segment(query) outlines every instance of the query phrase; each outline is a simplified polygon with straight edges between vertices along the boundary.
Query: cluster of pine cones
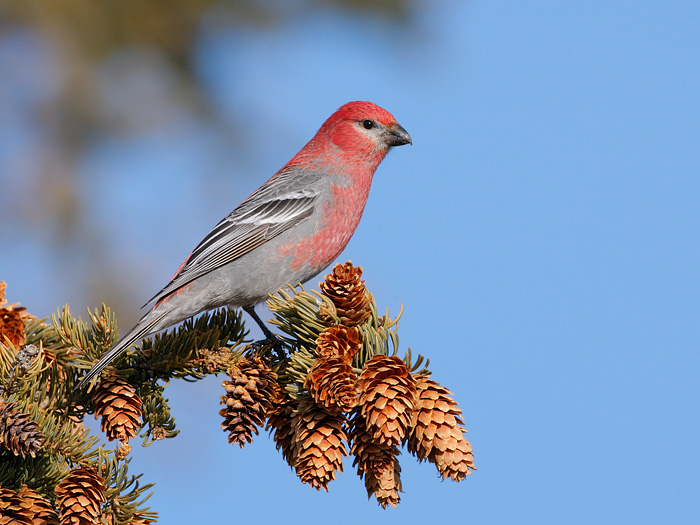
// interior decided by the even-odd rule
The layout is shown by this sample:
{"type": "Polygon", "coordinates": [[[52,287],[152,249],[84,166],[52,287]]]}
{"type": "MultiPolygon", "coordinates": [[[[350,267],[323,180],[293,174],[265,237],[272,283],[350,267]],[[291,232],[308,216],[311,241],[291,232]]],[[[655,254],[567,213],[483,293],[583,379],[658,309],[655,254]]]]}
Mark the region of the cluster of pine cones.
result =
{"type": "MultiPolygon", "coordinates": [[[[39,494],[24,485],[18,492],[0,487],[0,524],[55,525],[93,523],[100,522],[102,504],[106,501],[104,481],[93,467],[79,467],[71,470],[67,477],[55,487],[55,508],[39,494]]],[[[101,427],[110,441],[117,439],[122,443],[117,456],[124,457],[130,450],[129,439],[134,437],[141,426],[141,401],[127,381],[117,376],[111,376],[99,383],[95,396],[95,416],[101,419],[101,427]]],[[[33,457],[43,444],[44,437],[29,414],[16,411],[15,403],[4,403],[0,398],[0,442],[17,455],[29,455],[33,457]]],[[[132,516],[131,525],[149,525],[153,520],[139,516],[132,516]]]]}
{"type": "Polygon", "coordinates": [[[321,291],[334,303],[339,324],[331,324],[322,331],[315,342],[315,360],[309,370],[304,383],[306,395],[290,396],[277,376],[261,358],[242,359],[230,372],[231,378],[223,383],[226,392],[221,401],[225,406],[220,412],[224,419],[222,427],[228,434],[229,442],[243,447],[263,425],[272,432],[277,448],[302,481],[318,489],[327,489],[329,483],[342,468],[342,458],[352,453],[358,473],[364,480],[369,496],[374,495],[382,507],[397,505],[401,488],[398,446],[403,445],[421,461],[426,460],[434,464],[443,479],[462,480],[474,469],[472,449],[465,437],[461,412],[449,391],[425,375],[414,376],[404,362],[395,355],[376,355],[359,364],[355,359],[363,344],[360,326],[371,317],[370,298],[360,277],[362,269],[349,263],[337,265],[321,286],[321,291]]]}
{"type": "MultiPolygon", "coordinates": [[[[101,507],[105,500],[105,490],[104,481],[93,467],[76,467],[55,488],[55,505],[50,502],[37,492],[24,485],[17,491],[0,487],[0,524],[43,525],[98,523],[101,516],[101,507]]],[[[101,426],[110,441],[116,439],[121,442],[120,454],[125,455],[130,450],[129,439],[134,437],[142,425],[141,416],[141,402],[134,390],[125,380],[117,376],[111,376],[100,382],[94,395],[96,417],[101,419],[101,426]]],[[[0,397],[0,444],[17,456],[34,458],[45,443],[45,436],[39,429],[31,414],[17,410],[17,403],[7,402],[0,397]]],[[[15,356],[15,362],[21,367],[26,363],[29,367],[39,350],[35,345],[26,345],[25,321],[31,317],[24,308],[5,304],[5,283],[0,281],[0,340],[20,349],[15,356]]],[[[152,520],[136,515],[131,520],[131,525],[148,525],[152,520]]]]}
{"type": "MultiPolygon", "coordinates": [[[[414,374],[398,356],[377,352],[378,346],[364,340],[368,324],[380,322],[373,316],[372,299],[361,278],[361,268],[348,263],[335,267],[320,286],[327,302],[313,303],[319,321],[310,342],[308,368],[290,384],[290,375],[284,372],[290,359],[270,360],[268,356],[239,358],[229,370],[230,379],[224,382],[221,415],[229,443],[245,446],[262,427],[270,431],[278,449],[303,482],[315,488],[328,490],[328,485],[342,469],[343,457],[351,455],[358,474],[363,479],[369,496],[374,495],[382,507],[397,506],[401,489],[399,458],[401,445],[418,458],[433,463],[443,479],[462,480],[474,469],[472,449],[465,436],[464,424],[451,392],[422,372],[414,374]]],[[[55,486],[53,504],[25,485],[17,490],[0,488],[0,523],[53,524],[98,523],[106,497],[106,483],[92,466],[78,465],[55,486]]],[[[124,458],[130,451],[129,440],[135,437],[143,425],[143,403],[132,386],[123,378],[113,373],[98,383],[92,395],[96,417],[109,441],[119,441],[118,458],[124,458]]],[[[46,438],[30,414],[18,410],[17,404],[0,400],[0,445],[20,457],[34,457],[45,445],[46,438]]],[[[20,366],[31,366],[34,345],[26,345],[24,326],[28,313],[14,305],[4,306],[4,283],[0,283],[0,338],[21,349],[13,359],[20,366]]],[[[131,525],[146,525],[153,520],[135,513],[131,518],[131,525]]],[[[155,427],[152,439],[164,439],[166,431],[155,427]]]]}
{"type": "MultiPolygon", "coordinates": [[[[21,412],[16,409],[16,403],[7,403],[0,397],[0,444],[13,452],[15,456],[29,456],[34,457],[43,444],[44,436],[38,429],[38,425],[33,421],[30,414],[21,412]]],[[[25,308],[6,304],[5,295],[6,284],[3,280],[0,284],[0,341],[18,347],[25,345],[26,339],[24,320],[30,317],[25,308]]],[[[18,356],[17,363],[23,363],[22,357],[18,356]]],[[[29,349],[24,353],[28,354],[33,350],[29,349]]]]}
{"type": "MultiPolygon", "coordinates": [[[[112,523],[112,516],[101,514],[101,505],[106,501],[104,481],[93,467],[82,467],[71,470],[69,474],[55,489],[55,505],[57,512],[52,504],[38,493],[24,485],[17,491],[0,487],[0,524],[17,525],[75,525],[103,523],[108,525],[112,523]]],[[[153,520],[136,515],[130,519],[130,525],[151,525],[153,520]]]]}

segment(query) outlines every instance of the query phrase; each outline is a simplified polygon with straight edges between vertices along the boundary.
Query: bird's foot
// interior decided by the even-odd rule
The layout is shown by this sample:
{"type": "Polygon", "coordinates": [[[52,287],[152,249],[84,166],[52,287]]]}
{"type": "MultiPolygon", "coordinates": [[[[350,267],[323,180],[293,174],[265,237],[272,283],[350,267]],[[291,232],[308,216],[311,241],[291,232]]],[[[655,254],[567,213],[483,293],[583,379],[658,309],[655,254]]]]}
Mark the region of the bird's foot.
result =
{"type": "Polygon", "coordinates": [[[277,337],[271,334],[271,335],[264,339],[255,342],[250,345],[251,350],[256,354],[260,353],[264,359],[267,358],[278,362],[282,361],[288,357],[287,354],[284,343],[277,337]]]}

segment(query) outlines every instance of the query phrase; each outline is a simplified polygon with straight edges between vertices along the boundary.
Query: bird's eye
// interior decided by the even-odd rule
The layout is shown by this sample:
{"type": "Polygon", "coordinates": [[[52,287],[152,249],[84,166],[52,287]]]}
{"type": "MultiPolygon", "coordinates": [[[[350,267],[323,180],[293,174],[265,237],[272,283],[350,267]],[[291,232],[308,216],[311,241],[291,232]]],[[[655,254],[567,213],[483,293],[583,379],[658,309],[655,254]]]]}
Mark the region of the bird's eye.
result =
{"type": "Polygon", "coordinates": [[[363,120],[361,124],[364,129],[369,130],[373,128],[375,124],[374,123],[372,120],[366,119],[367,120],[363,120]]]}

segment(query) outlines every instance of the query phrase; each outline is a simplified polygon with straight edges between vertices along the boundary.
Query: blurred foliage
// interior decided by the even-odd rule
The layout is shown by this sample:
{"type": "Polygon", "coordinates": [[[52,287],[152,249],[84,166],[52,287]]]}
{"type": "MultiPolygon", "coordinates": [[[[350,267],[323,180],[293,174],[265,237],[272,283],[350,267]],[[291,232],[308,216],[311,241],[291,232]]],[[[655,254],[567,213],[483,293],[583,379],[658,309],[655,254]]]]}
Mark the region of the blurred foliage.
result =
{"type": "Polygon", "coordinates": [[[85,180],[90,171],[82,165],[92,152],[112,139],[137,139],[143,131],[179,128],[189,124],[213,130],[213,134],[227,143],[227,150],[248,148],[230,113],[224,116],[204,88],[204,80],[197,75],[197,45],[209,32],[242,34],[236,44],[244,49],[250,38],[264,38],[288,24],[333,12],[379,21],[386,26],[406,23],[412,19],[413,3],[401,0],[299,0],[286,2],[245,0],[5,0],[0,3],[0,69],[5,68],[0,84],[0,117],[6,124],[0,126],[0,178],[9,180],[0,194],[0,235],[10,235],[9,239],[28,238],[41,240],[43,255],[51,260],[51,275],[61,274],[64,288],[54,292],[79,307],[106,301],[121,313],[120,318],[128,323],[133,320],[137,281],[130,286],[116,286],[109,277],[123,264],[104,242],[104,232],[96,232],[88,204],[109,195],[95,195],[85,180]],[[18,149],[14,142],[18,140],[24,141],[18,149]]]}
{"type": "Polygon", "coordinates": [[[25,26],[39,31],[46,39],[46,44],[57,50],[61,58],[62,75],[66,78],[63,91],[52,104],[58,106],[51,114],[61,116],[60,132],[63,147],[76,150],[85,144],[85,135],[110,126],[108,115],[96,96],[95,76],[101,62],[122,49],[144,48],[161,54],[176,73],[179,82],[186,84],[201,101],[205,99],[192,66],[192,50],[198,36],[211,27],[202,23],[202,16],[215,11],[216,29],[233,31],[250,25],[272,32],[286,21],[310,15],[321,8],[332,8],[353,11],[368,17],[382,17],[388,21],[399,22],[410,19],[410,3],[400,0],[338,0],[281,2],[244,0],[179,0],[175,2],[163,0],[6,0],[0,6],[0,27],[25,26]]]}
{"type": "Polygon", "coordinates": [[[5,0],[1,13],[3,18],[36,26],[58,40],[69,41],[91,60],[99,60],[120,47],[134,45],[146,45],[158,48],[180,64],[187,65],[190,48],[198,30],[201,15],[214,6],[219,8],[220,20],[224,20],[233,25],[254,25],[271,27],[282,22],[284,18],[307,14],[312,10],[325,6],[357,11],[368,16],[383,16],[398,20],[406,18],[410,15],[410,4],[404,0],[338,0],[281,2],[246,0],[179,0],[175,2],[163,0],[5,0]]]}
{"type": "Polygon", "coordinates": [[[50,103],[58,107],[45,113],[60,117],[59,133],[63,147],[76,150],[85,144],[85,135],[110,125],[106,108],[100,107],[95,77],[100,63],[120,50],[138,48],[154,50],[165,57],[178,76],[178,80],[187,84],[200,98],[204,97],[198,87],[191,60],[193,46],[199,34],[212,28],[202,22],[202,16],[215,11],[216,28],[233,31],[250,25],[272,32],[286,21],[310,15],[323,7],[353,11],[368,17],[381,17],[388,22],[409,21],[411,12],[410,3],[402,0],[338,0],[281,2],[244,0],[179,0],[175,2],[164,0],[6,0],[0,6],[0,30],[23,26],[36,30],[46,39],[45,44],[58,52],[64,84],[59,96],[50,103]]]}

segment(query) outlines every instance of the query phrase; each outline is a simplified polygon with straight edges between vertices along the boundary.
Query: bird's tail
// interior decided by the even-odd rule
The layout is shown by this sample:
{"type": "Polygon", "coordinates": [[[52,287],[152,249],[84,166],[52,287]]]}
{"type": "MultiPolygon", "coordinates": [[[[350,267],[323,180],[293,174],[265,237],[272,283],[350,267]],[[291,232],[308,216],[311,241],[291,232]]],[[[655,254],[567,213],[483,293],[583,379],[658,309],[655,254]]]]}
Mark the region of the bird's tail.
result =
{"type": "Polygon", "coordinates": [[[159,315],[152,319],[147,319],[148,314],[131,329],[117,344],[110,348],[86,374],[75,387],[74,392],[81,391],[113,361],[135,342],[146,336],[159,330],[158,325],[163,318],[164,314],[159,315]]]}

